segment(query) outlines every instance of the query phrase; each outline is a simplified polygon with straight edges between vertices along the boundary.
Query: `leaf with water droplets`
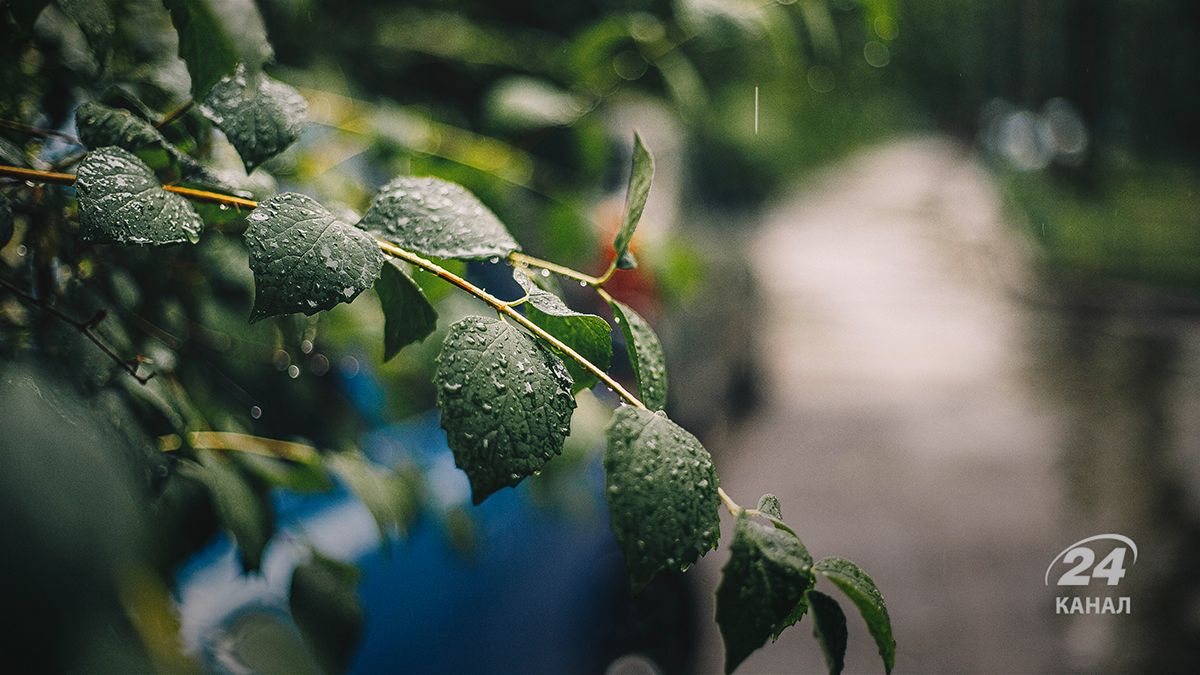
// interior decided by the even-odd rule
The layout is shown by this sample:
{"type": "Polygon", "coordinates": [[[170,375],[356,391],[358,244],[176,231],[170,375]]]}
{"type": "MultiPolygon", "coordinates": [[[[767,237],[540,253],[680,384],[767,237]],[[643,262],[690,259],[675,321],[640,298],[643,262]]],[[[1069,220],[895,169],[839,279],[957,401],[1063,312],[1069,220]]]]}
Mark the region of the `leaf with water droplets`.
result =
{"type": "Polygon", "coordinates": [[[815,563],[814,568],[846,594],[856,606],[865,621],[869,631],[876,643],[886,671],[890,673],[895,663],[895,646],[890,619],[885,602],[877,586],[868,574],[853,562],[841,557],[829,557],[815,563]]]}
{"type": "Polygon", "coordinates": [[[560,359],[526,333],[503,321],[469,316],[451,326],[442,347],[435,376],[438,409],[457,466],[467,473],[476,505],[501,488],[518,484],[523,478],[540,470],[545,463],[561,452],[576,403],[572,394],[572,382],[560,359]]]}
{"type": "Polygon", "coordinates": [[[193,207],[182,197],[163,190],[152,170],[134,155],[118,147],[105,147],[88,153],[79,165],[75,186],[79,203],[80,221],[83,238],[90,241],[161,245],[198,240],[203,224],[193,207]]]}
{"type": "Polygon", "coordinates": [[[607,432],[608,444],[604,462],[611,524],[628,566],[634,591],[639,590],[661,570],[686,568],[706,552],[716,547],[719,533],[719,514],[718,479],[709,454],[696,438],[660,413],[625,405],[615,412],[607,432]]]}
{"type": "Polygon", "coordinates": [[[813,622],[813,634],[821,648],[831,675],[839,675],[844,667],[844,658],[848,640],[848,634],[845,615],[836,600],[816,590],[809,590],[806,596],[813,622]]]}
{"type": "Polygon", "coordinates": [[[805,593],[813,585],[812,558],[798,538],[784,531],[756,522],[743,511],[738,515],[728,561],[723,569],[721,582],[716,592],[716,619],[726,648],[725,671],[730,674],[749,655],[802,617],[806,608],[805,593]]]}
{"type": "Polygon", "coordinates": [[[385,318],[384,341],[384,361],[390,360],[406,345],[423,340],[436,329],[437,314],[419,286],[394,262],[388,262],[383,265],[380,278],[374,286],[379,297],[385,318]]]}
{"type": "Polygon", "coordinates": [[[379,191],[359,225],[405,249],[433,257],[474,260],[505,256],[521,248],[497,217],[472,194],[459,185],[431,177],[405,177],[395,178],[379,191]]]}
{"type": "Polygon", "coordinates": [[[216,83],[201,107],[202,113],[221,129],[242,158],[248,173],[263,162],[283,151],[299,137],[306,124],[307,102],[295,89],[260,72],[248,72],[244,65],[238,65],[235,72],[216,83]]]}
{"type": "Polygon", "coordinates": [[[654,169],[653,157],[645,146],[639,135],[635,133],[632,165],[621,225],[614,242],[617,267],[621,269],[630,269],[636,267],[636,260],[629,252],[629,246],[644,210],[653,179],[654,169]]]}
{"type": "Polygon", "coordinates": [[[663,350],[658,337],[645,319],[625,304],[615,300],[610,303],[616,320],[623,334],[635,375],[641,400],[649,409],[658,410],[665,408],[667,400],[667,375],[663,350]]]}
{"type": "Polygon", "coordinates": [[[79,137],[85,146],[92,149],[108,146],[115,146],[128,150],[157,172],[178,163],[181,153],[147,121],[134,115],[130,111],[111,107],[95,102],[85,102],[76,108],[75,117],[79,137]]]}
{"type": "Polygon", "coordinates": [[[763,514],[773,518],[782,520],[781,506],[780,501],[774,494],[767,493],[761,496],[756,509],[763,514]]]}
{"type": "MultiPolygon", "coordinates": [[[[537,286],[523,269],[515,269],[513,277],[528,295],[525,307],[526,317],[573,349],[602,371],[607,371],[610,365],[613,351],[611,329],[607,321],[596,315],[577,312],[571,309],[557,296],[537,286]]],[[[592,387],[598,381],[596,376],[569,357],[561,355],[564,363],[574,382],[575,392],[592,387]]]]}
{"type": "Polygon", "coordinates": [[[256,296],[251,322],[267,316],[301,312],[308,315],[331,308],[340,302],[350,302],[378,278],[384,259],[375,240],[361,230],[339,219],[312,198],[294,193],[283,193],[263,202],[248,216],[249,226],[244,235],[250,254],[250,266],[255,276],[256,296]]]}

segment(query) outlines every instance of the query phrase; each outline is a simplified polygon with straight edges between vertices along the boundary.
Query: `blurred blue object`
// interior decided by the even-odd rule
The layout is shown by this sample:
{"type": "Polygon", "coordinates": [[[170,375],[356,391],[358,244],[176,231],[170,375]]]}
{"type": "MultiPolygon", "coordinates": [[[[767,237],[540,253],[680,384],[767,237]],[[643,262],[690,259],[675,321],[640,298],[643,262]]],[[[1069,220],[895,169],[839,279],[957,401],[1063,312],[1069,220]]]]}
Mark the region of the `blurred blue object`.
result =
{"type": "Polygon", "coordinates": [[[603,472],[597,455],[587,465],[578,486],[601,506],[584,514],[567,514],[534,505],[527,484],[497,493],[481,505],[467,510],[474,522],[474,555],[455,549],[435,516],[438,510],[470,504],[467,478],[455,467],[435,412],[369,434],[362,444],[364,452],[383,465],[392,466],[401,458],[417,464],[426,474],[432,510],[421,515],[407,540],[381,543],[375,523],[366,508],[342,486],[327,494],[306,495],[277,491],[274,496],[280,532],[267,551],[261,574],[243,576],[234,544],[222,534],[180,569],[176,582],[185,642],[214,671],[254,670],[255,659],[238,635],[247,613],[270,617],[298,642],[299,636],[288,615],[287,595],[292,571],[308,557],[307,541],[325,555],[353,563],[363,571],[358,593],[366,614],[366,631],[350,672],[416,672],[563,673],[602,669],[612,646],[609,625],[627,591],[624,567],[609,530],[603,505],[603,472]]]}

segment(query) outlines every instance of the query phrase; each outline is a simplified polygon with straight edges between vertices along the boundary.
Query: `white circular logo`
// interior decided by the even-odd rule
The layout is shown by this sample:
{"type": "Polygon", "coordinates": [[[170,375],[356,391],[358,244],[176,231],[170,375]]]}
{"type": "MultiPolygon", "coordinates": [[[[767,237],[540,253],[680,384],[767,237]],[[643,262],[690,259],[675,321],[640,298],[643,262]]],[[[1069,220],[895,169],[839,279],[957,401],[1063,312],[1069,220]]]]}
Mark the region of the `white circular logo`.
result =
{"type": "Polygon", "coordinates": [[[1110,533],[1087,537],[1067,547],[1054,558],[1046,570],[1045,584],[1049,585],[1051,574],[1056,564],[1062,563],[1071,567],[1059,576],[1057,582],[1057,586],[1087,586],[1095,579],[1107,580],[1107,585],[1115,587],[1126,574],[1126,554],[1132,551],[1132,560],[1129,565],[1136,563],[1138,552],[1137,546],[1133,540],[1121,534],[1110,533]],[[1098,564],[1096,552],[1089,544],[1105,540],[1118,543],[1098,564]]]}

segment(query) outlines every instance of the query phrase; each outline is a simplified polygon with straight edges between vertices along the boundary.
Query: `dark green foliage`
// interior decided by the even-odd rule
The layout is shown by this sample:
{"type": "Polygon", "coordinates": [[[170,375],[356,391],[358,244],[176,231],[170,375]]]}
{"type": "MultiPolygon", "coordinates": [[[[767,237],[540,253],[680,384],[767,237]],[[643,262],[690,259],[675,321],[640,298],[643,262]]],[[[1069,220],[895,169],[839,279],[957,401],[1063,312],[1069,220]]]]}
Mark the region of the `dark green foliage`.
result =
{"type": "Polygon", "coordinates": [[[185,63],[191,79],[191,91],[193,98],[201,101],[219,80],[234,71],[240,61],[237,50],[221,19],[206,0],[164,0],[178,35],[178,55],[185,63]]]}
{"type": "Polygon", "coordinates": [[[339,219],[310,197],[293,193],[284,193],[262,203],[248,218],[250,225],[244,236],[250,255],[250,267],[254,271],[256,295],[251,321],[274,315],[302,312],[308,316],[342,302],[350,302],[378,278],[384,259],[375,241],[365,232],[339,219]]]}
{"type": "Polygon", "coordinates": [[[185,471],[205,484],[211,495],[222,524],[228,529],[238,546],[245,571],[259,571],[265,549],[275,529],[274,514],[266,491],[246,477],[230,458],[222,456],[211,450],[198,450],[197,454],[200,464],[183,464],[185,471]]]}
{"type": "Polygon", "coordinates": [[[667,400],[667,374],[662,346],[657,336],[649,324],[631,308],[617,300],[610,303],[616,320],[624,336],[626,345],[635,374],[641,399],[649,409],[658,410],[665,408],[667,400]]]}
{"type": "Polygon", "coordinates": [[[78,168],[75,186],[79,201],[82,236],[89,241],[158,245],[197,241],[203,225],[191,204],[183,198],[163,190],[153,171],[134,155],[118,147],[107,147],[89,152],[78,168]]]}
{"type": "Polygon", "coordinates": [[[721,631],[726,651],[725,669],[729,674],[750,654],[764,644],[768,638],[777,638],[784,628],[800,620],[806,608],[805,593],[813,586],[812,559],[801,542],[793,535],[773,527],[754,521],[743,511],[737,518],[729,560],[722,572],[722,579],[716,593],[716,619],[721,631]]]}
{"type": "Polygon", "coordinates": [[[374,287],[379,296],[385,318],[384,339],[384,361],[391,360],[406,345],[423,340],[435,330],[438,315],[419,286],[393,262],[387,262],[382,267],[381,275],[374,287]]]}
{"type": "Polygon", "coordinates": [[[433,257],[472,260],[506,256],[520,247],[497,217],[472,194],[459,185],[435,178],[403,176],[395,179],[380,189],[359,225],[403,248],[433,257]]]}
{"type": "Polygon", "coordinates": [[[716,547],[719,534],[719,516],[718,479],[710,456],[697,439],[662,414],[625,405],[615,413],[607,431],[608,445],[604,463],[607,476],[607,495],[612,528],[625,557],[635,592],[644,586],[660,571],[685,569],[706,552],[716,547]]]}
{"type": "Polygon", "coordinates": [[[115,29],[114,17],[107,0],[56,0],[56,4],[64,14],[76,22],[94,53],[98,62],[103,68],[115,29]]]}
{"type": "Polygon", "coordinates": [[[153,169],[159,171],[166,169],[173,162],[177,162],[181,153],[148,122],[126,110],[114,108],[95,102],[85,102],[76,109],[76,124],[79,137],[87,147],[94,150],[106,146],[116,146],[131,152],[153,169]]]}
{"type": "Polygon", "coordinates": [[[289,602],[292,615],[315,659],[326,673],[345,672],[362,637],[365,619],[356,591],[360,574],[354,566],[314,553],[311,559],[295,569],[290,585],[289,602]]]}
{"type": "Polygon", "coordinates": [[[843,671],[845,653],[848,641],[848,634],[845,615],[836,600],[816,590],[809,590],[806,596],[813,622],[813,633],[821,648],[831,675],[837,675],[843,671]]]}
{"type": "Polygon", "coordinates": [[[853,562],[839,557],[829,557],[818,561],[813,567],[846,594],[858,608],[871,634],[877,645],[886,671],[890,673],[895,663],[895,641],[892,634],[891,622],[884,599],[871,577],[853,562]]]}
{"type": "Polygon", "coordinates": [[[451,326],[439,355],[436,376],[438,408],[457,466],[466,472],[471,484],[473,501],[477,504],[501,488],[515,485],[561,452],[565,437],[569,434],[571,413],[577,405],[571,392],[572,380],[559,359],[527,334],[503,321],[469,316],[451,326]]]}
{"type": "Polygon", "coordinates": [[[14,217],[11,204],[8,198],[0,194],[0,248],[4,247],[12,237],[14,230],[14,217]]]}
{"type": "Polygon", "coordinates": [[[290,146],[300,135],[306,123],[307,103],[296,90],[259,72],[248,72],[244,65],[239,64],[235,72],[216,83],[201,106],[203,113],[222,130],[241,157],[248,172],[290,146]]]}
{"type": "Polygon", "coordinates": [[[630,269],[636,267],[636,260],[628,250],[638,223],[644,210],[653,179],[654,167],[653,159],[639,136],[635,133],[632,165],[621,226],[614,241],[614,249],[616,253],[616,264],[619,269],[630,269]]]}
{"type": "MultiPolygon", "coordinates": [[[[599,316],[573,311],[557,296],[537,286],[524,270],[518,269],[514,271],[514,278],[526,293],[528,298],[525,305],[526,317],[570,347],[594,365],[605,371],[610,367],[613,350],[610,324],[599,316]]],[[[572,359],[562,358],[574,382],[575,392],[590,388],[597,383],[597,377],[572,359]]]]}
{"type": "Polygon", "coordinates": [[[406,533],[417,511],[418,483],[413,477],[404,472],[389,471],[375,464],[359,453],[345,452],[330,455],[326,460],[329,470],[340,478],[356,496],[370,511],[379,528],[381,537],[386,538],[394,531],[406,533]]]}

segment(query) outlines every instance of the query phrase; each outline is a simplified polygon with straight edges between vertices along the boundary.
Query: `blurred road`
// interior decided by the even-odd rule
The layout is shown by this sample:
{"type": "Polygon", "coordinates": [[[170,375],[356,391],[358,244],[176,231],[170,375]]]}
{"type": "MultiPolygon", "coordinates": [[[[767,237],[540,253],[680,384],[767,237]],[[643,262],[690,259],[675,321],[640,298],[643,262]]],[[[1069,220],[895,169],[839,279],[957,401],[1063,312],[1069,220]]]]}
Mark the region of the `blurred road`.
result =
{"type": "MultiPolygon", "coordinates": [[[[716,457],[723,484],[736,500],[752,506],[762,492],[777,493],[785,515],[816,557],[838,553],[858,562],[873,575],[889,602],[899,646],[897,672],[1043,672],[1125,666],[1116,637],[1135,635],[1130,617],[1055,617],[1054,589],[1043,586],[1043,575],[1053,555],[1081,536],[1124,529],[1136,538],[1172,540],[1197,521],[1194,501],[1183,524],[1152,531],[1157,507],[1125,509],[1130,492],[1094,496],[1102,506],[1081,511],[1072,499],[1069,448],[1098,439],[1078,435],[1079,427],[1115,425],[1104,418],[1130,409],[1128,397],[1090,398],[1102,386],[1070,379],[1093,364],[1046,355],[1046,344],[1063,341],[1055,318],[1021,300],[1019,290],[1036,283],[1014,227],[1008,225],[989,177],[967,149],[934,137],[897,141],[862,152],[817,177],[769,214],[752,248],[764,294],[763,325],[758,346],[769,371],[765,408],[730,440],[716,457]],[[1059,380],[1080,385],[1088,398],[1084,405],[1059,391],[1059,380]]],[[[746,661],[739,673],[821,672],[824,666],[807,620],[746,661]]],[[[1197,403],[1198,360],[1194,329],[1174,350],[1182,355],[1169,368],[1178,398],[1197,403]]],[[[847,603],[851,636],[848,672],[881,671],[873,644],[847,603]]],[[[706,634],[699,671],[719,672],[723,653],[712,621],[701,621],[706,634]]],[[[1119,437],[1114,446],[1101,434],[1097,446],[1112,445],[1121,457],[1167,440],[1119,437]]],[[[718,550],[698,566],[702,587],[715,588],[725,553],[718,550]]],[[[1195,584],[1180,611],[1200,615],[1195,584]]],[[[1074,466],[1084,477],[1121,467],[1074,466]]],[[[1125,431],[1154,414],[1135,408],[1125,431]]],[[[1121,360],[1127,340],[1101,357],[1121,360]]],[[[1149,479],[1138,484],[1144,492],[1160,489],[1149,479]]],[[[711,598],[705,595],[704,617],[712,617],[711,598]]],[[[1159,566],[1165,582],[1172,570],[1159,566]]]]}

